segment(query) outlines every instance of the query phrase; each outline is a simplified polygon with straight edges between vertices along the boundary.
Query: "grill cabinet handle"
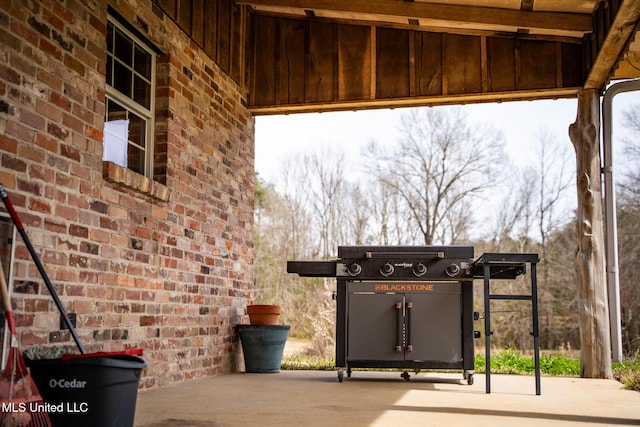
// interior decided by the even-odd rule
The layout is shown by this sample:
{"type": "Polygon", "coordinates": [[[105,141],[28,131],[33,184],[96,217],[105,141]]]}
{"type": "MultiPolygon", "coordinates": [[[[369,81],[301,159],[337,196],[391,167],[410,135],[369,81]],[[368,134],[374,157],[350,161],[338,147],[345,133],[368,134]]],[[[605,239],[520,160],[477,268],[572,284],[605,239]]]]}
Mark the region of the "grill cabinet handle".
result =
{"type": "Polygon", "coordinates": [[[396,352],[402,352],[402,335],[403,323],[402,302],[398,300],[395,304],[395,308],[397,313],[397,337],[395,349],[396,352]]]}
{"type": "Polygon", "coordinates": [[[407,252],[385,251],[376,252],[372,251],[368,251],[364,253],[366,259],[390,258],[397,259],[415,258],[428,259],[441,259],[445,258],[445,251],[412,252],[407,252]]]}
{"type": "Polygon", "coordinates": [[[413,309],[412,301],[408,300],[406,304],[406,340],[406,350],[411,352],[412,351],[413,351],[412,339],[411,328],[411,317],[412,307],[413,309]]]}

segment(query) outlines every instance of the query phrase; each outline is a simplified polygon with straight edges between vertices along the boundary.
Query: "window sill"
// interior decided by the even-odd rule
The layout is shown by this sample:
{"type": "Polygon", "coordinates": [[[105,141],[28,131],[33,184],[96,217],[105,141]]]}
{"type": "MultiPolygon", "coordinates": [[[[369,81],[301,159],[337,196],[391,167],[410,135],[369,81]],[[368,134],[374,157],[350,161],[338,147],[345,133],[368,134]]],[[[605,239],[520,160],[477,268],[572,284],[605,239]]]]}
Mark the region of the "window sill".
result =
{"type": "Polygon", "coordinates": [[[121,185],[164,202],[169,201],[169,189],[165,186],[133,171],[129,169],[108,161],[103,161],[103,178],[109,182],[121,185]]]}

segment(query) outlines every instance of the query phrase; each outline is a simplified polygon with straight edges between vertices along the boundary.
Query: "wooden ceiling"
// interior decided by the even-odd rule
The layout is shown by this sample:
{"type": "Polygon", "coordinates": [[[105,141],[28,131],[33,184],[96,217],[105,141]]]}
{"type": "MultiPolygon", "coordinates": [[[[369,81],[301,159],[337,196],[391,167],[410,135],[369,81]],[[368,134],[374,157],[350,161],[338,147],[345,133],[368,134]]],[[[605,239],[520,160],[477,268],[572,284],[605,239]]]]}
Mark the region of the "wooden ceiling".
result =
{"type": "Polygon", "coordinates": [[[640,0],[257,0],[235,0],[236,5],[249,8],[252,35],[248,47],[250,107],[255,114],[263,114],[475,102],[574,96],[581,87],[602,89],[611,79],[640,78],[640,38],[636,36],[640,14],[640,0]],[[430,51],[431,59],[423,54],[430,51]]]}

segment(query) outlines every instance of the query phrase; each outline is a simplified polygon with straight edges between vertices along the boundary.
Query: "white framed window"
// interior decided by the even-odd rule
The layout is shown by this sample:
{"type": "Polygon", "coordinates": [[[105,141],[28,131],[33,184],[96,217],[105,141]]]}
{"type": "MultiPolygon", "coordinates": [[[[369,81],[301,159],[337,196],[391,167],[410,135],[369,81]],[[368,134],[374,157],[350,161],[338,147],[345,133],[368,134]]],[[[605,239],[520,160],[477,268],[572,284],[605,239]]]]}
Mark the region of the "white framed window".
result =
{"type": "Polygon", "coordinates": [[[111,161],[152,179],[153,171],[153,132],[154,126],[156,53],[144,42],[115,19],[109,15],[107,25],[106,95],[103,161],[111,161]]]}

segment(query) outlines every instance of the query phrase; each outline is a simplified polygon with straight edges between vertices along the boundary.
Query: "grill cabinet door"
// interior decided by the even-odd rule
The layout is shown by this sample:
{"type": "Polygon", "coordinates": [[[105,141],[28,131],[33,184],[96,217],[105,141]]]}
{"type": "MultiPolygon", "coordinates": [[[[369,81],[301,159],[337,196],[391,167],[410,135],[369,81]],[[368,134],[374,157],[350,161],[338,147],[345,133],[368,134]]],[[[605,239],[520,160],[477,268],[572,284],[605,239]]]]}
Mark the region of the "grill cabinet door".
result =
{"type": "Polygon", "coordinates": [[[433,292],[425,293],[411,293],[406,295],[407,303],[411,303],[412,307],[408,316],[408,328],[411,336],[407,338],[407,343],[412,345],[412,351],[406,351],[405,360],[451,362],[460,362],[462,358],[461,315],[461,294],[460,285],[456,283],[449,284],[436,284],[433,292]]]}
{"type": "Polygon", "coordinates": [[[404,294],[396,294],[365,292],[350,292],[348,301],[347,338],[347,360],[404,360],[404,352],[395,350],[399,339],[398,334],[403,321],[398,326],[398,309],[402,315],[404,304],[404,294]],[[400,309],[396,308],[397,303],[400,303],[400,309]]]}

